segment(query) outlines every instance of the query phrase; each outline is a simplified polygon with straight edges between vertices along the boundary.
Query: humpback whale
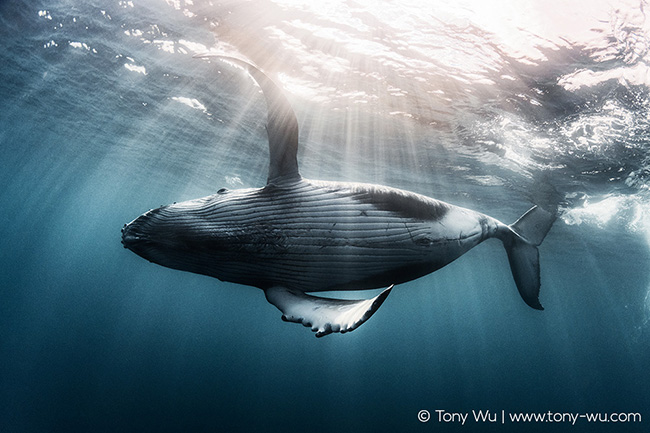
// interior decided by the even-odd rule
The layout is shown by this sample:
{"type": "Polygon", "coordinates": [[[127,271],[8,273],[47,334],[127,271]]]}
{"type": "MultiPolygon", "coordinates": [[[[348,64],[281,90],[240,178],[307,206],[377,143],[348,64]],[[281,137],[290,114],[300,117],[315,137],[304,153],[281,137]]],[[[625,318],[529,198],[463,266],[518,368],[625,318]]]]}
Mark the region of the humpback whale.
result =
{"type": "Polygon", "coordinates": [[[509,226],[489,216],[415,193],[380,185],[309,180],[301,176],[297,162],[298,124],[295,113],[280,88],[258,68],[240,59],[204,55],[196,57],[216,57],[244,68],[261,88],[268,109],[267,130],[270,154],[267,185],[260,188],[231,190],[224,188],[207,197],[167,205],[144,213],[122,228],[122,242],[125,247],[151,262],[171,268],[210,276],[225,281],[257,287],[264,291],[267,300],[281,311],[283,320],[300,323],[310,328],[319,337],[336,332],[344,333],[354,330],[369,319],[383,303],[394,286],[426,275],[447,265],[486,239],[495,238],[503,242],[517,289],[525,303],[534,309],[543,310],[538,298],[540,289],[539,246],[554,222],[555,214],[535,206],[509,226]],[[378,289],[386,288],[374,298],[357,300],[337,299],[313,295],[324,291],[378,289]]]}

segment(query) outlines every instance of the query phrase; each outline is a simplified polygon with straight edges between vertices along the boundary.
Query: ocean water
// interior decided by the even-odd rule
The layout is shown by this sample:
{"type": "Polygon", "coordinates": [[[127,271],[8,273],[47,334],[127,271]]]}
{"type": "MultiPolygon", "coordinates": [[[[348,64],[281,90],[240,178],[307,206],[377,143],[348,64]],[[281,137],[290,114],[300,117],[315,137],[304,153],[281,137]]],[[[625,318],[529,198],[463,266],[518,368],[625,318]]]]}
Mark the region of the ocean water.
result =
{"type": "Polygon", "coordinates": [[[29,1],[0,2],[0,240],[0,432],[198,431],[227,432],[625,431],[647,431],[650,415],[650,113],[649,24],[645,18],[646,2],[608,1],[331,1],[77,0],[29,1]],[[526,307],[517,293],[501,243],[489,240],[438,272],[397,287],[376,314],[355,332],[318,339],[300,325],[284,323],[260,290],[152,265],[120,246],[120,227],[152,207],[211,194],[220,188],[264,186],[268,162],[264,99],[241,69],[191,57],[206,51],[248,57],[281,85],[294,107],[301,127],[300,168],[306,178],[388,184],[471,208],[510,223],[534,204],[559,207],[559,217],[540,249],[543,313],[526,307]],[[640,414],[623,422],[566,421],[566,414],[640,414]],[[509,419],[516,413],[551,413],[551,418],[522,424],[509,419]],[[472,410],[498,414],[498,422],[474,421],[472,410]],[[464,426],[455,421],[454,414],[470,414],[464,426]],[[418,420],[420,410],[430,411],[429,422],[418,420]]]}

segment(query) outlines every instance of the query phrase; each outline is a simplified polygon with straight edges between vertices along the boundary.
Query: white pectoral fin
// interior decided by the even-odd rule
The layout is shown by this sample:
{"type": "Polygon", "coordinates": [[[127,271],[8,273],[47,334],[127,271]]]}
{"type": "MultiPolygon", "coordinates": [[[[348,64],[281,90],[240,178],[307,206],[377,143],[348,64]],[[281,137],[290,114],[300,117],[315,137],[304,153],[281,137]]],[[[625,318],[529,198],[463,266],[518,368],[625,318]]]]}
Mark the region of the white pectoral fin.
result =
{"type": "Polygon", "coordinates": [[[279,287],[275,287],[265,290],[265,294],[268,301],[279,309],[283,314],[282,319],[286,321],[301,323],[305,326],[311,327],[312,331],[316,332],[316,337],[321,337],[334,332],[344,333],[356,329],[373,315],[385,300],[394,285],[392,285],[375,297],[367,300],[344,300],[318,297],[306,294],[300,291],[279,287]]]}

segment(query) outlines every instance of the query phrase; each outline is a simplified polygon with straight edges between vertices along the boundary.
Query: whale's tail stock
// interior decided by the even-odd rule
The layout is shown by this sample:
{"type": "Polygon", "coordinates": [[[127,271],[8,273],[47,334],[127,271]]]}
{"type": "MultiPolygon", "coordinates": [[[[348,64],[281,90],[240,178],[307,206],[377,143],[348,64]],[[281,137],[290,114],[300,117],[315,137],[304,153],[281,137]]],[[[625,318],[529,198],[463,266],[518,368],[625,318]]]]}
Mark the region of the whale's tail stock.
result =
{"type": "Polygon", "coordinates": [[[513,276],[520,295],[527,304],[534,309],[544,310],[538,298],[540,289],[540,276],[539,253],[537,247],[541,244],[554,222],[557,214],[549,212],[535,205],[523,215],[514,223],[509,226],[509,233],[502,239],[507,252],[513,276]]]}

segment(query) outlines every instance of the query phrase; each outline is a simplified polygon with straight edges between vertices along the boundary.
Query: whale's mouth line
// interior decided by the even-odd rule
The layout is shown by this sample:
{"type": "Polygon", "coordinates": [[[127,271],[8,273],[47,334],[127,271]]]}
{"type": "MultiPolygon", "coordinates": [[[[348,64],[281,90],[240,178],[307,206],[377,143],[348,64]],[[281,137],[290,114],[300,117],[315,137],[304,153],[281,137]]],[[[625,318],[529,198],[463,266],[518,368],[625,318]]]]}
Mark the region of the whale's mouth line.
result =
{"type": "Polygon", "coordinates": [[[121,242],[125,249],[129,249],[135,252],[134,246],[137,244],[141,244],[149,239],[140,233],[134,233],[134,229],[132,223],[124,224],[121,230],[121,242]]]}

